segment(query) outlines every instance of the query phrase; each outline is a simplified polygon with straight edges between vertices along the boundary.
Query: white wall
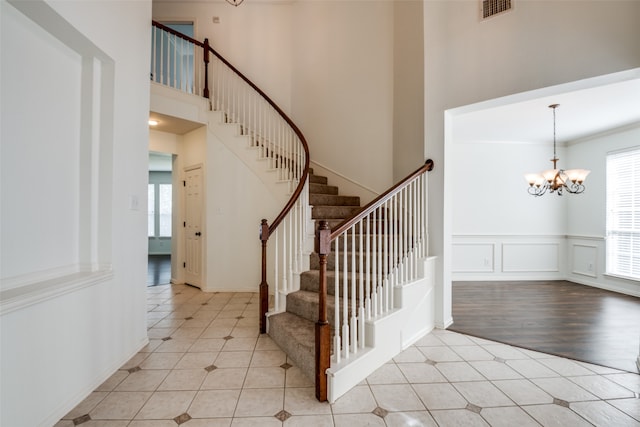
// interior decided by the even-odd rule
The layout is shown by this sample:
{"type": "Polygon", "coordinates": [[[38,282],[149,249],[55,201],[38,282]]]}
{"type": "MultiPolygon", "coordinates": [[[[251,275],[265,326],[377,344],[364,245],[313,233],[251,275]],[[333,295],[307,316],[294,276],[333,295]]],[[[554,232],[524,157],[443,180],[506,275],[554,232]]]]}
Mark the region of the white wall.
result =
{"type": "Polygon", "coordinates": [[[578,198],[573,198],[569,201],[567,214],[568,278],[572,281],[638,296],[640,296],[640,285],[639,281],[627,280],[607,275],[605,269],[606,197],[606,154],[613,151],[640,146],[640,123],[635,126],[627,127],[616,131],[576,142],[568,147],[568,152],[573,164],[579,164],[592,171],[588,178],[588,189],[578,198]]]}
{"type": "Polygon", "coordinates": [[[153,6],[153,19],[159,21],[194,21],[194,39],[201,41],[208,37],[210,45],[241,72],[258,86],[286,112],[290,112],[292,71],[291,66],[291,5],[287,2],[244,2],[241,7],[234,7],[223,1],[208,2],[196,1],[154,1],[153,6]],[[219,18],[219,23],[213,23],[214,16],[219,18]]]}
{"type": "Polygon", "coordinates": [[[293,64],[292,117],[304,133],[309,143],[312,160],[322,166],[345,176],[380,193],[392,185],[393,177],[393,91],[394,45],[393,40],[394,2],[345,1],[333,2],[302,1],[293,3],[293,64]]]}
{"type": "Polygon", "coordinates": [[[430,174],[429,187],[430,253],[439,257],[438,281],[443,286],[437,290],[437,325],[443,327],[451,322],[451,236],[453,164],[449,164],[452,121],[444,112],[448,109],[520,92],[638,67],[640,63],[640,28],[637,24],[637,18],[640,14],[640,3],[625,1],[533,1],[519,2],[511,12],[480,23],[477,1],[424,1],[425,55],[425,155],[434,159],[436,168],[430,174]]]}
{"type": "MultiPolygon", "coordinates": [[[[10,226],[28,231],[45,211],[55,219],[73,213],[79,203],[78,222],[70,231],[68,222],[62,222],[65,244],[59,248],[60,254],[50,251],[49,238],[56,235],[45,233],[22,243],[33,249],[34,256],[10,274],[33,274],[42,269],[80,261],[90,269],[73,274],[55,272],[49,279],[26,283],[19,292],[2,295],[1,332],[1,393],[0,424],[13,427],[53,425],[146,344],[146,202],[149,83],[148,79],[150,2],[90,2],[42,1],[16,2],[15,6],[37,20],[37,24],[26,22],[9,2],[2,1],[2,163],[3,201],[2,229],[8,226],[5,220],[11,218],[10,226]],[[51,75],[61,61],[81,71],[80,96],[59,96],[51,84],[51,75]],[[5,200],[5,181],[23,190],[22,197],[41,203],[36,209],[28,205],[22,217],[4,216],[17,193],[5,200]],[[53,170],[54,189],[46,185],[51,167],[38,158],[40,151],[60,168],[69,167],[76,176],[66,176],[59,170],[53,170]],[[74,196],[68,184],[84,174],[91,177],[89,188],[82,186],[74,196]],[[59,145],[64,150],[77,150],[80,155],[59,157],[48,150],[59,145]],[[72,114],[94,112],[84,119],[61,120],[69,106],[72,114]],[[32,150],[22,157],[13,157],[15,144],[26,144],[32,150]],[[33,37],[32,41],[14,38],[16,26],[33,37]],[[49,199],[58,195],[66,202],[69,195],[78,201],[66,205],[49,199]],[[51,88],[45,89],[39,81],[44,66],[47,70],[46,80],[51,88]],[[87,58],[78,64],[68,52],[68,48],[87,58]],[[65,237],[81,235],[81,242],[75,247],[65,237]],[[90,202],[85,205],[79,194],[88,194],[90,202]],[[46,50],[49,63],[38,62],[46,50]],[[29,109],[15,109],[9,106],[23,106],[29,100],[29,109]],[[43,254],[38,249],[41,240],[48,252],[43,254]],[[12,55],[16,46],[22,49],[23,55],[12,55]],[[86,152],[91,152],[96,162],[87,161],[86,152]],[[91,256],[84,260],[85,248],[91,256]],[[33,167],[44,164],[44,170],[33,167]]],[[[2,234],[2,253],[16,242],[2,234]]],[[[67,76],[58,74],[62,90],[68,88],[67,76]]]]}

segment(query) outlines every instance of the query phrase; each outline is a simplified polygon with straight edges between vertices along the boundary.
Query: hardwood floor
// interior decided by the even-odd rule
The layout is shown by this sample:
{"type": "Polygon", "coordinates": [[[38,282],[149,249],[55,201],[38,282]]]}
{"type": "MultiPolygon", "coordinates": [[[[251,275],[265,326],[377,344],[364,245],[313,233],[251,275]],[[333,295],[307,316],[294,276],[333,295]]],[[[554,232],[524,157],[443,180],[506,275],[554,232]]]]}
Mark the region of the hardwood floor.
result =
{"type": "Polygon", "coordinates": [[[516,282],[453,282],[453,325],[447,329],[534,350],[637,373],[638,369],[636,362],[639,353],[640,331],[640,298],[564,281],[520,281],[516,282]]]}
{"type": "Polygon", "coordinates": [[[154,286],[164,284],[169,284],[171,279],[171,255],[148,255],[148,271],[147,286],[154,286]]]}

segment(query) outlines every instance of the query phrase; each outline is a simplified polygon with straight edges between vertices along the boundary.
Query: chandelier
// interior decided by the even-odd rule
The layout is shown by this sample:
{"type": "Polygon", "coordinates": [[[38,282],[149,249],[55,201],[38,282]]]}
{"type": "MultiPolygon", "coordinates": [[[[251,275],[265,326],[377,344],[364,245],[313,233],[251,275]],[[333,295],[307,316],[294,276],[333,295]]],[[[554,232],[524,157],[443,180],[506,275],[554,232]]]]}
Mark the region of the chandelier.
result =
{"type": "Polygon", "coordinates": [[[551,160],[553,163],[553,169],[547,170],[540,173],[525,174],[525,178],[529,184],[528,193],[535,196],[541,196],[548,191],[552,193],[556,192],[560,197],[564,191],[574,194],[579,194],[585,191],[585,187],[583,184],[590,170],[582,169],[573,169],[569,170],[557,169],[557,165],[558,159],[556,153],[556,109],[560,104],[553,104],[548,106],[553,110],[553,139],[554,155],[551,160]]]}
{"type": "Polygon", "coordinates": [[[236,7],[240,5],[244,0],[226,0],[228,3],[236,7]]]}

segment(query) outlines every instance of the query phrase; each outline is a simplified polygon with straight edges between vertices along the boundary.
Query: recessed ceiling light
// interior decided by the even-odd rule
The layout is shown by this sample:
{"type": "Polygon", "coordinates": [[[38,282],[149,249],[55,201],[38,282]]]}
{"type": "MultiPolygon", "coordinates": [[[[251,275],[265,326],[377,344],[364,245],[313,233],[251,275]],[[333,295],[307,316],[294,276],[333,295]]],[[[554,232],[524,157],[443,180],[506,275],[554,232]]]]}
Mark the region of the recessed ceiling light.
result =
{"type": "Polygon", "coordinates": [[[149,119],[148,121],[148,125],[151,126],[156,126],[160,123],[158,121],[153,119],[149,119]]]}

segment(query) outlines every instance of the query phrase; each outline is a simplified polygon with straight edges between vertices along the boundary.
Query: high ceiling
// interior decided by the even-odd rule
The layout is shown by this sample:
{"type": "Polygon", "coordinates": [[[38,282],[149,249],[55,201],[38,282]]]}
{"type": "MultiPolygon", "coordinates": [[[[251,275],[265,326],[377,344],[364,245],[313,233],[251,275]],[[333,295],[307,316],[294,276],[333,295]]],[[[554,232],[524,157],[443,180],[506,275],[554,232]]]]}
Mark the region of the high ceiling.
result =
{"type": "Polygon", "coordinates": [[[634,78],[583,88],[541,91],[554,93],[541,93],[536,97],[520,101],[513,97],[499,105],[483,108],[479,105],[473,111],[456,114],[454,136],[455,142],[508,142],[553,143],[553,112],[548,106],[552,104],[560,104],[556,111],[556,130],[558,143],[562,144],[622,127],[640,123],[640,73],[636,72],[634,78]]]}

